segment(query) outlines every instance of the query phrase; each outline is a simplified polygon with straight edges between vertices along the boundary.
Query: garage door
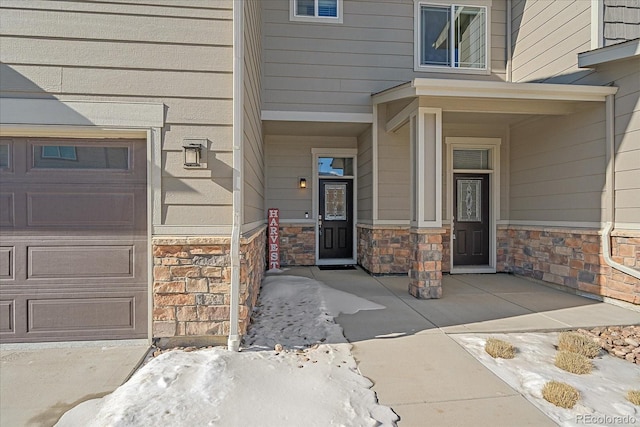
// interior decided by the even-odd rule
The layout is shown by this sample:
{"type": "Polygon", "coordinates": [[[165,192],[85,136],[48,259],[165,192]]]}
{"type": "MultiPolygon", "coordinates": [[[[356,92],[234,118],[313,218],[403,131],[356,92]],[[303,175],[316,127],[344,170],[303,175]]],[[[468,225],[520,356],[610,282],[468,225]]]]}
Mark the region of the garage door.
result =
{"type": "Polygon", "coordinates": [[[1,138],[0,143],[0,342],[17,342],[145,338],[147,333],[146,147],[145,141],[96,139],[92,140],[1,138]]]}

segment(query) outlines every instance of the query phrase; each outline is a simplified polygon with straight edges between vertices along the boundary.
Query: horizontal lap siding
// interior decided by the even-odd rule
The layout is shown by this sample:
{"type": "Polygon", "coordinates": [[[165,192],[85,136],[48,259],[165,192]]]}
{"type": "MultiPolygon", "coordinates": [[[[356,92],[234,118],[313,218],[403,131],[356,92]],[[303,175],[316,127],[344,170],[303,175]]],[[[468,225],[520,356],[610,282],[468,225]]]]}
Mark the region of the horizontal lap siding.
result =
{"type": "Polygon", "coordinates": [[[604,116],[604,106],[600,105],[583,112],[565,116],[541,118],[528,123],[512,127],[510,139],[510,220],[600,222],[604,217],[604,197],[606,161],[604,137],[605,133],[604,116]]]}
{"type": "Polygon", "coordinates": [[[305,212],[309,212],[309,219],[311,219],[312,209],[312,193],[317,190],[313,181],[313,161],[312,148],[357,148],[358,142],[356,137],[314,137],[266,135],[265,140],[267,180],[266,185],[266,203],[268,208],[280,208],[280,214],[281,222],[288,220],[305,220],[305,212]],[[299,189],[299,177],[307,178],[307,189],[299,189]]]}
{"type": "Polygon", "coordinates": [[[414,61],[413,50],[414,5],[413,1],[376,1],[354,0],[344,1],[344,18],[342,24],[318,24],[306,22],[289,22],[289,0],[272,0],[263,2],[264,42],[264,109],[269,110],[324,111],[354,113],[371,113],[371,94],[384,90],[418,77],[430,77],[474,79],[504,80],[505,66],[505,2],[496,0],[492,9],[491,66],[493,74],[489,76],[475,75],[413,72],[414,61]]]}
{"type": "Polygon", "coordinates": [[[358,174],[358,221],[372,221],[373,217],[373,166],[372,129],[370,128],[358,137],[358,162],[357,166],[358,174]]]}
{"type": "Polygon", "coordinates": [[[162,175],[163,225],[222,225],[231,223],[231,192],[232,164],[230,155],[232,135],[232,1],[226,0],[212,2],[167,0],[150,2],[116,1],[6,1],[0,5],[2,80],[0,88],[4,97],[53,97],[63,100],[139,102],[165,103],[166,130],[163,134],[162,175]],[[183,138],[204,138],[209,140],[210,150],[208,157],[210,170],[185,170],[182,165],[183,138]]]}
{"type": "Polygon", "coordinates": [[[576,73],[580,71],[577,67],[577,54],[590,49],[590,2],[582,0],[570,0],[556,1],[542,0],[540,1],[525,1],[513,2],[512,11],[512,40],[513,48],[512,71],[513,82],[546,81],[559,76],[576,73]]]}
{"type": "Polygon", "coordinates": [[[245,5],[245,50],[244,79],[245,83],[244,92],[244,142],[243,146],[244,162],[243,180],[244,190],[243,194],[244,200],[244,223],[248,224],[265,219],[264,204],[264,149],[262,131],[262,123],[260,118],[261,108],[261,43],[262,39],[261,28],[261,7],[260,0],[246,0],[245,5]]]}

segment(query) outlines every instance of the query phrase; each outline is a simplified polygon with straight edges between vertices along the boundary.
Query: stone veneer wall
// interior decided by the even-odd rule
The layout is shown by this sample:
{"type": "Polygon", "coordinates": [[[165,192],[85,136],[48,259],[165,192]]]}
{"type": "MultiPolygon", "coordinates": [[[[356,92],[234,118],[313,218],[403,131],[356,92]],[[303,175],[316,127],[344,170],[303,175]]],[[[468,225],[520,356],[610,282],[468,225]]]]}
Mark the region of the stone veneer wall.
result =
{"type": "MultiPolygon", "coordinates": [[[[154,238],[152,242],[154,262],[153,273],[153,338],[206,337],[210,342],[222,344],[229,333],[231,265],[230,258],[230,237],[177,237],[175,238],[154,238]]],[[[244,334],[248,325],[251,311],[256,302],[265,269],[266,236],[265,227],[261,227],[248,236],[241,239],[240,302],[240,333],[244,334]]]]}
{"type": "Polygon", "coordinates": [[[240,247],[241,258],[240,275],[240,293],[239,334],[244,335],[250,322],[250,317],[258,298],[261,285],[266,270],[267,234],[265,225],[255,230],[251,233],[241,238],[240,247]]]}
{"type": "Polygon", "coordinates": [[[280,224],[280,262],[282,266],[294,266],[315,265],[315,246],[316,242],[315,231],[315,225],[286,224],[284,222],[280,224]]]}
{"type": "Polygon", "coordinates": [[[357,228],[358,248],[358,264],[360,265],[371,274],[405,274],[409,271],[410,265],[410,257],[411,253],[409,239],[410,233],[408,227],[371,226],[371,225],[358,224],[357,228]]]}
{"type": "Polygon", "coordinates": [[[442,295],[442,270],[443,248],[443,236],[447,230],[444,229],[410,229],[411,262],[409,274],[410,281],[409,286],[409,293],[415,297],[421,299],[429,299],[440,298],[442,295]]]}
{"type": "MultiPolygon", "coordinates": [[[[498,228],[498,259],[497,270],[510,272],[564,286],[575,290],[613,298],[640,305],[640,280],[610,267],[603,259],[600,230],[550,228],[527,226],[508,226],[498,228]]],[[[640,255],[640,233],[632,233],[617,232],[612,239],[612,257],[614,261],[637,269],[640,255]]]]}

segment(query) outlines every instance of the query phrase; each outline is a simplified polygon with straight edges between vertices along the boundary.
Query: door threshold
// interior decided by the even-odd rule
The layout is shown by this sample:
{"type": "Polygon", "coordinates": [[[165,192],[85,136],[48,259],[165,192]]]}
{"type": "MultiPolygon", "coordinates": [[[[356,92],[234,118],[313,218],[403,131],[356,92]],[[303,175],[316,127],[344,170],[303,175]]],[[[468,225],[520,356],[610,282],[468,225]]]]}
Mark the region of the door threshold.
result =
{"type": "Polygon", "coordinates": [[[342,258],[336,258],[334,259],[319,259],[316,261],[316,265],[353,265],[357,264],[356,260],[354,259],[342,258]]]}
{"type": "Polygon", "coordinates": [[[487,274],[492,273],[496,273],[496,268],[486,265],[488,266],[477,265],[479,266],[460,266],[451,268],[450,274],[481,274],[485,273],[487,274]]]}

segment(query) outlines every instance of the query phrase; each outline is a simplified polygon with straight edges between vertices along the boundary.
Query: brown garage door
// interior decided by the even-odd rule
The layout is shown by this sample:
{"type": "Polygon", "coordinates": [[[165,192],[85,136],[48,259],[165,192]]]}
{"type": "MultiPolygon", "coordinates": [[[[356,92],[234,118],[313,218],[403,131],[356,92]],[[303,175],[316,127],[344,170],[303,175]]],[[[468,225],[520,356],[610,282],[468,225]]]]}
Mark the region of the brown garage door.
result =
{"type": "Polygon", "coordinates": [[[23,342],[138,338],[147,338],[147,244],[146,221],[146,141],[97,139],[93,140],[2,138],[0,142],[0,342],[23,342]]]}

